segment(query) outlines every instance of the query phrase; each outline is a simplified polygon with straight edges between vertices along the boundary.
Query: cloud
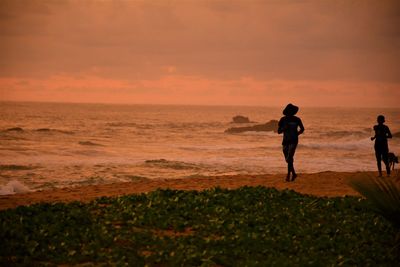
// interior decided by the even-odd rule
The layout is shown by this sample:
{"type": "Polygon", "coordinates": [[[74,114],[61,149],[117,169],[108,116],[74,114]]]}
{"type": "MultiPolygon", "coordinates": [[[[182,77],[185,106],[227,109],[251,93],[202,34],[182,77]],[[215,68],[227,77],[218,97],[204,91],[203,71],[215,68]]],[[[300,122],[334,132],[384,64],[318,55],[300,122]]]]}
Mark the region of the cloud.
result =
{"type": "Polygon", "coordinates": [[[0,78],[0,95],[3,100],[23,101],[27,99],[36,101],[75,102],[127,103],[146,104],[156,103],[163,104],[179,104],[218,105],[242,105],[281,106],[288,102],[296,103],[302,106],[361,106],[370,107],[379,106],[383,103],[388,107],[397,107],[400,96],[400,90],[397,84],[361,82],[322,81],[302,80],[293,81],[285,80],[259,80],[253,77],[243,77],[232,80],[221,79],[217,80],[203,78],[196,76],[185,76],[170,74],[157,79],[134,81],[109,79],[91,75],[71,76],[64,75],[54,76],[44,79],[27,79],[22,81],[17,78],[0,78]]]}
{"type": "MultiPolygon", "coordinates": [[[[0,77],[34,80],[49,80],[49,84],[54,84],[54,77],[93,76],[109,81],[122,81],[135,85],[152,81],[156,84],[163,80],[173,91],[173,85],[166,77],[181,77],[180,81],[190,81],[194,77],[208,86],[197,86],[203,90],[224,90],[223,82],[230,86],[241,82],[242,77],[249,77],[260,82],[284,81],[288,84],[300,84],[305,81],[321,84],[341,82],[348,84],[387,84],[391,86],[400,83],[400,13],[399,1],[316,1],[291,1],[287,0],[253,1],[238,0],[232,1],[93,1],[0,1],[0,50],[2,54],[0,65],[0,77]]],[[[231,94],[242,92],[231,87],[231,94]]],[[[88,81],[87,88],[97,87],[88,81]]]]}

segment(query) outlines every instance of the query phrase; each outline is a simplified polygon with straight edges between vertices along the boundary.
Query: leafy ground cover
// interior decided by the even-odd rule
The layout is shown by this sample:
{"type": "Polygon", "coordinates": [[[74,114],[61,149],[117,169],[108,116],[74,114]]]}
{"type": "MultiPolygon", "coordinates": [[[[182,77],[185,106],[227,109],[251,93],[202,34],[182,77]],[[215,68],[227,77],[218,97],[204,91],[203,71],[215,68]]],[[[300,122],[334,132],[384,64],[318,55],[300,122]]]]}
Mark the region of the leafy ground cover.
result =
{"type": "Polygon", "coordinates": [[[282,191],[261,187],[244,187],[235,190],[215,189],[198,192],[194,191],[159,190],[146,194],[125,196],[116,198],[100,198],[88,204],[76,203],[39,204],[0,212],[0,266],[19,265],[68,265],[81,264],[85,266],[97,265],[132,266],[300,266],[329,266],[346,265],[369,266],[395,266],[399,261],[399,250],[395,238],[397,230],[382,217],[373,212],[366,201],[355,197],[333,198],[320,198],[298,194],[293,191],[282,191]]]}

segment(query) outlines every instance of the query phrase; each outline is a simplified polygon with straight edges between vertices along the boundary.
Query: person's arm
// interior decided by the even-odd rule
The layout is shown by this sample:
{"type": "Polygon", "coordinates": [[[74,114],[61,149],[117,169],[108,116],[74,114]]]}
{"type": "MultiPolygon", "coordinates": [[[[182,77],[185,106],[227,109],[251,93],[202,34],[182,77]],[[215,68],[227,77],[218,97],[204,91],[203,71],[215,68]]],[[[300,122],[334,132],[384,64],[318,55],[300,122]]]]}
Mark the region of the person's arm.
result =
{"type": "Polygon", "coordinates": [[[278,134],[281,134],[284,130],[284,125],[282,124],[284,124],[283,119],[284,118],[281,118],[278,124],[278,134]]]}
{"type": "Polygon", "coordinates": [[[389,127],[385,127],[387,128],[387,138],[392,138],[392,135],[390,131],[389,127]]]}
{"type": "Polygon", "coordinates": [[[371,136],[371,141],[375,140],[376,138],[376,126],[373,127],[375,134],[372,138],[371,136]]]}
{"type": "Polygon", "coordinates": [[[299,119],[299,124],[300,130],[298,131],[298,135],[302,134],[304,131],[305,130],[302,122],[300,118],[299,119]]]}

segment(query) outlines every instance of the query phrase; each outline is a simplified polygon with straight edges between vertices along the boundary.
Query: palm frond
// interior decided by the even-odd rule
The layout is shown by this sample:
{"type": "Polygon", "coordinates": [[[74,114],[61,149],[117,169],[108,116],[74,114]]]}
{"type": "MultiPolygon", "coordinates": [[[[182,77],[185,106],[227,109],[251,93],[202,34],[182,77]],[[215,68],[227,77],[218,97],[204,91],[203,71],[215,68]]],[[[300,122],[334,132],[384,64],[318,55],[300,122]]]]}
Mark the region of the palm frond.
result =
{"type": "Polygon", "coordinates": [[[397,172],[393,177],[375,177],[375,176],[366,174],[361,176],[357,176],[350,180],[349,183],[352,188],[358,192],[363,196],[369,201],[370,201],[376,211],[377,212],[390,221],[398,228],[400,228],[400,176],[397,172]]]}

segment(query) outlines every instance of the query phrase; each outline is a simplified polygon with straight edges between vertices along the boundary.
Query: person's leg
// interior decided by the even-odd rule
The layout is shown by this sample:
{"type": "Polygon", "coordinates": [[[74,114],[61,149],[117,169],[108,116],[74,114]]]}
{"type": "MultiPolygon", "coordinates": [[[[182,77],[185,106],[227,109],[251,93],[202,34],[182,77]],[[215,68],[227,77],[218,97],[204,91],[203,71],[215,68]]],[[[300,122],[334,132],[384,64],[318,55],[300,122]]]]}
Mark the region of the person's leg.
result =
{"type": "Polygon", "coordinates": [[[382,155],[382,159],[384,163],[386,168],[387,176],[390,176],[390,172],[391,172],[389,163],[388,158],[388,150],[384,150],[386,151],[383,151],[382,155]]]}
{"type": "Polygon", "coordinates": [[[379,176],[382,176],[381,161],[381,151],[380,153],[379,149],[375,148],[375,154],[377,162],[378,172],[379,172],[379,176]]]}
{"type": "Polygon", "coordinates": [[[289,146],[290,145],[287,144],[283,145],[283,151],[285,159],[285,160],[287,163],[288,164],[287,169],[287,174],[286,181],[290,181],[291,163],[290,165],[289,158],[289,146]]]}
{"type": "Polygon", "coordinates": [[[293,172],[294,172],[293,162],[288,162],[288,174],[292,173],[293,172]]]}
{"type": "Polygon", "coordinates": [[[286,181],[290,181],[290,174],[292,171],[292,163],[288,163],[287,170],[287,172],[286,181]]]}
{"type": "Polygon", "coordinates": [[[288,159],[287,159],[290,171],[292,174],[292,181],[294,181],[296,179],[297,175],[294,168],[294,156],[297,145],[297,143],[293,143],[295,144],[289,144],[288,149],[288,159]]]}
{"type": "Polygon", "coordinates": [[[292,161],[291,164],[290,163],[291,167],[292,176],[291,181],[294,181],[297,177],[297,175],[294,168],[294,164],[292,161]]]}

